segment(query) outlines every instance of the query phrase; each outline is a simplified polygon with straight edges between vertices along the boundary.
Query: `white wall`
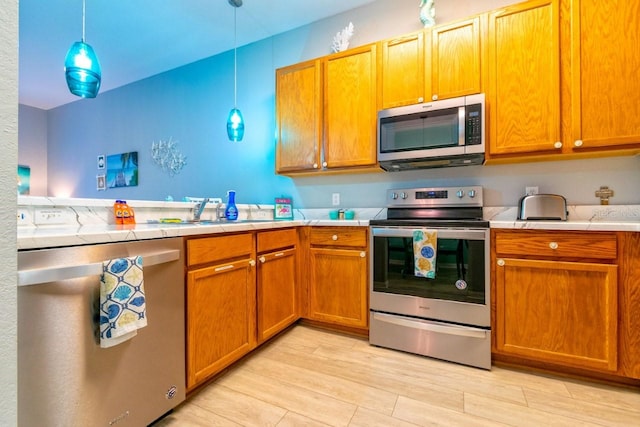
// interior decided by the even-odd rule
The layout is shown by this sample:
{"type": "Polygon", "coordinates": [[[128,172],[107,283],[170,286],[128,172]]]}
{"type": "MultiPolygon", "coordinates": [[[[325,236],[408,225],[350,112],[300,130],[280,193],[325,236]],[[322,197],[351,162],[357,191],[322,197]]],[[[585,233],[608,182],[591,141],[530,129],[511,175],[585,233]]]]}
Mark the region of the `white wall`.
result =
{"type": "Polygon", "coordinates": [[[16,217],[15,208],[17,200],[16,192],[18,129],[18,3],[14,0],[0,0],[0,142],[2,149],[2,162],[0,162],[0,205],[6,208],[0,210],[0,297],[2,308],[0,313],[0,387],[2,394],[0,401],[0,424],[4,426],[17,426],[17,302],[16,279],[16,217]]]}

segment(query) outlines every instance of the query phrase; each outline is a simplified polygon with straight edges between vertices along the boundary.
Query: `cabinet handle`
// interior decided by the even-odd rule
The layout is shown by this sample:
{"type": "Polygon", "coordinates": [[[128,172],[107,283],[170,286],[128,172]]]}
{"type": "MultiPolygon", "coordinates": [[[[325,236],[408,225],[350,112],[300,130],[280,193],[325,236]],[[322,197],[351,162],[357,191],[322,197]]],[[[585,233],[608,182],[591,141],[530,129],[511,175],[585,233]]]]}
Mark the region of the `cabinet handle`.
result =
{"type": "Polygon", "coordinates": [[[361,251],[360,253],[360,257],[363,258],[367,257],[366,256],[366,255],[365,251],[361,251]]]}
{"type": "Polygon", "coordinates": [[[501,267],[505,265],[505,261],[502,259],[498,259],[497,261],[497,265],[501,267]]]}
{"type": "Polygon", "coordinates": [[[264,256],[260,256],[259,259],[260,262],[262,263],[266,262],[266,258],[264,256]]]}
{"type": "Polygon", "coordinates": [[[581,140],[577,140],[574,142],[574,146],[577,147],[581,147],[583,145],[583,141],[581,140]]]}
{"type": "Polygon", "coordinates": [[[326,166],[328,165],[326,161],[322,163],[323,168],[324,167],[328,167],[326,166]]]}
{"type": "Polygon", "coordinates": [[[252,267],[254,267],[256,265],[256,261],[252,259],[249,261],[249,265],[252,267]]]}
{"type": "Polygon", "coordinates": [[[554,148],[558,149],[562,148],[562,142],[559,141],[554,143],[554,148]]]}
{"type": "Polygon", "coordinates": [[[333,235],[332,238],[333,241],[337,241],[338,240],[338,236],[337,235],[333,235]]]}
{"type": "Polygon", "coordinates": [[[316,163],[314,163],[313,166],[314,169],[317,169],[318,168],[318,164],[316,163]]]}
{"type": "Polygon", "coordinates": [[[435,94],[432,96],[432,100],[434,101],[438,100],[438,96],[439,95],[435,94]]]}
{"type": "Polygon", "coordinates": [[[419,103],[423,103],[424,102],[424,98],[423,97],[419,97],[418,100],[419,103]]]}
{"type": "Polygon", "coordinates": [[[557,249],[558,249],[558,243],[556,242],[550,242],[549,244],[549,248],[554,250],[557,249]]]}

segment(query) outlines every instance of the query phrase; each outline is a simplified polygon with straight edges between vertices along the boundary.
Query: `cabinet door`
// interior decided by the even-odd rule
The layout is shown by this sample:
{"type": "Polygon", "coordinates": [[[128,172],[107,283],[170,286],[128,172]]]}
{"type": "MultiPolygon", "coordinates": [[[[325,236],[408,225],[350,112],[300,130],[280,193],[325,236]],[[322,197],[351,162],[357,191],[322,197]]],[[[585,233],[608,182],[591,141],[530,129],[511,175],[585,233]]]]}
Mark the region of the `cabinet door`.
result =
{"type": "Polygon", "coordinates": [[[431,79],[431,100],[450,98],[478,93],[482,91],[481,81],[482,76],[481,63],[481,18],[477,17],[452,24],[437,26],[432,29],[431,68],[427,70],[427,79],[431,79]]]}
{"type": "Polygon", "coordinates": [[[621,244],[620,287],[620,354],[620,374],[627,377],[640,379],[640,233],[626,232],[621,234],[621,244]]]}
{"type": "Polygon", "coordinates": [[[191,389],[221,370],[256,347],[256,312],[255,269],[251,260],[243,259],[236,262],[214,266],[188,272],[187,279],[187,387],[191,389]]]}
{"type": "Polygon", "coordinates": [[[499,258],[496,270],[496,341],[499,352],[572,366],[612,372],[617,370],[617,265],[499,258]]]}
{"type": "Polygon", "coordinates": [[[587,148],[632,145],[640,148],[640,127],[637,122],[640,115],[640,103],[637,98],[640,91],[640,37],[638,30],[640,23],[640,8],[637,1],[600,2],[589,0],[572,0],[571,5],[571,62],[572,132],[574,140],[570,141],[574,149],[587,148]]]}
{"type": "Polygon", "coordinates": [[[379,104],[381,109],[414,104],[424,102],[425,92],[425,32],[421,31],[397,38],[384,41],[380,43],[379,92],[379,104]]]}
{"type": "Polygon", "coordinates": [[[365,250],[355,250],[310,248],[310,272],[309,315],[311,319],[352,327],[367,327],[368,322],[367,283],[367,256],[365,250]]]}
{"type": "Polygon", "coordinates": [[[334,168],[361,166],[373,166],[376,162],[376,120],[377,116],[376,99],[376,49],[374,44],[326,57],[324,64],[324,156],[323,167],[334,168]]]}
{"type": "Polygon", "coordinates": [[[298,319],[296,272],[296,249],[287,249],[258,256],[257,289],[257,316],[258,342],[261,343],[284,329],[298,319]]]}
{"type": "Polygon", "coordinates": [[[533,0],[490,13],[489,18],[488,45],[489,75],[487,92],[489,124],[489,156],[499,155],[560,150],[561,125],[560,120],[559,21],[557,0],[533,0]]]}
{"type": "Polygon", "coordinates": [[[320,158],[322,111],[321,82],[321,72],[320,61],[310,61],[276,70],[276,119],[277,129],[276,168],[277,172],[312,170],[319,168],[320,158]]]}

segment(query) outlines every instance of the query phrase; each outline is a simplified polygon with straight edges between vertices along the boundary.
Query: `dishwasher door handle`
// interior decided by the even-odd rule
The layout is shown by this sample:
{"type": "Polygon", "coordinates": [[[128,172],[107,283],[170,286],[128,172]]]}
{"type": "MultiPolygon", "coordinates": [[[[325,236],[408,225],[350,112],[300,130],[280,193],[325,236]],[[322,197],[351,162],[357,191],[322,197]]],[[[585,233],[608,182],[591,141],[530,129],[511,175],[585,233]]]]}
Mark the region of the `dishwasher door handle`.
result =
{"type": "MultiPolygon", "coordinates": [[[[99,275],[103,274],[103,262],[69,266],[50,267],[18,271],[18,286],[26,286],[79,278],[90,276],[99,275]]],[[[176,249],[162,252],[152,253],[143,255],[143,268],[158,265],[177,260],[180,258],[180,251],[176,249]]]]}

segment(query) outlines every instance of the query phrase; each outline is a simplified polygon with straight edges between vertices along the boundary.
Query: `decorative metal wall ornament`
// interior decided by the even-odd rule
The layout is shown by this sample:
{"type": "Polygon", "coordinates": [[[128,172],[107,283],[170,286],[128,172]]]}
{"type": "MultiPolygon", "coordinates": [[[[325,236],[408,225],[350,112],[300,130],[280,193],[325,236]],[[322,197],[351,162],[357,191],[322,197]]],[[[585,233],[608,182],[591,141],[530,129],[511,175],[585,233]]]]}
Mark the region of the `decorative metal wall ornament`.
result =
{"type": "Polygon", "coordinates": [[[178,141],[174,141],[171,137],[166,141],[152,142],[151,149],[152,160],[166,172],[171,176],[177,175],[186,164],[186,156],[183,155],[177,147],[178,141]]]}
{"type": "Polygon", "coordinates": [[[435,26],[435,0],[421,0],[420,7],[420,12],[419,16],[422,23],[425,28],[435,26]]]}
{"type": "Polygon", "coordinates": [[[354,35],[354,26],[351,21],[348,26],[341,31],[336,34],[333,40],[331,48],[333,53],[341,52],[347,49],[349,45],[350,38],[354,35]]]}

